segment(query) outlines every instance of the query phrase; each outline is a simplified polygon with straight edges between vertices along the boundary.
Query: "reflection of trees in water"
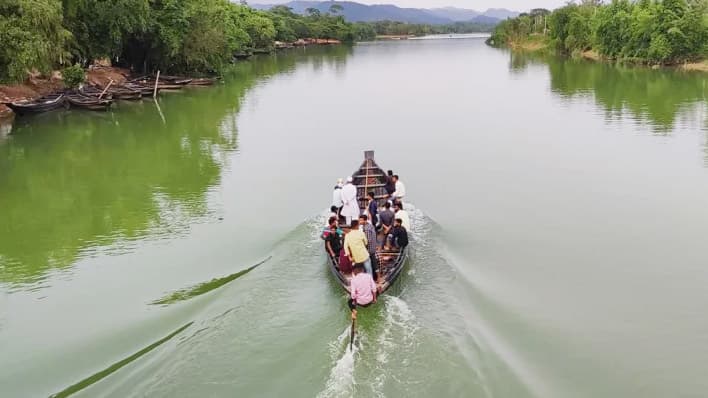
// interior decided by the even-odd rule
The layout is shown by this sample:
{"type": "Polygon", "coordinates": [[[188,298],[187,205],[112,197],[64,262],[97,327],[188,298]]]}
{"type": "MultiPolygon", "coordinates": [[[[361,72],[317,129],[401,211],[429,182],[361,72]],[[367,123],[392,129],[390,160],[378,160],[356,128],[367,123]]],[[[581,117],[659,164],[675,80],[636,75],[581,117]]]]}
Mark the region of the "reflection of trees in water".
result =
{"type": "Polygon", "coordinates": [[[279,54],[237,64],[226,79],[227,83],[210,88],[193,90],[188,94],[164,95],[160,101],[164,123],[152,101],[118,104],[119,109],[107,114],[72,113],[55,112],[15,123],[11,137],[0,143],[0,268],[0,282],[21,283],[39,280],[47,270],[71,266],[82,252],[103,246],[114,245],[156,234],[173,234],[192,220],[208,214],[207,193],[210,187],[217,185],[229,153],[237,148],[236,119],[243,96],[257,81],[307,63],[342,67],[350,50],[342,46],[279,54]]]}
{"type": "Polygon", "coordinates": [[[607,120],[616,120],[622,118],[627,110],[636,118],[648,123],[654,132],[660,134],[669,134],[677,128],[690,129],[699,129],[706,132],[705,161],[708,167],[708,117],[707,94],[708,76],[701,73],[689,73],[673,70],[653,70],[645,67],[625,66],[599,62],[592,62],[526,53],[510,52],[510,71],[515,72],[524,71],[528,66],[542,63],[548,65],[551,83],[551,90],[559,96],[567,98],[582,96],[593,98],[603,109],[607,120]]]}
{"type": "Polygon", "coordinates": [[[658,71],[642,67],[632,67],[570,60],[548,61],[551,78],[551,87],[554,92],[562,96],[573,96],[579,94],[592,93],[597,103],[605,109],[608,118],[613,118],[628,109],[635,117],[643,119],[650,123],[657,133],[667,133],[673,130],[678,119],[695,110],[695,106],[704,106],[706,98],[706,77],[699,74],[691,74],[665,70],[658,71]]]}
{"type": "Polygon", "coordinates": [[[534,65],[545,65],[544,59],[545,57],[537,53],[532,53],[520,51],[516,51],[506,50],[509,54],[509,70],[513,73],[519,73],[524,72],[529,66],[534,65]]]}
{"type": "Polygon", "coordinates": [[[687,73],[671,70],[653,70],[645,67],[623,66],[600,62],[593,62],[527,53],[510,51],[510,60],[509,67],[512,72],[522,72],[531,65],[546,64],[550,72],[551,90],[561,97],[591,96],[604,109],[607,120],[614,120],[622,116],[625,110],[629,110],[634,117],[645,120],[658,133],[670,133],[675,127],[677,122],[690,120],[690,114],[695,113],[696,107],[705,107],[707,75],[695,73],[687,73]]]}

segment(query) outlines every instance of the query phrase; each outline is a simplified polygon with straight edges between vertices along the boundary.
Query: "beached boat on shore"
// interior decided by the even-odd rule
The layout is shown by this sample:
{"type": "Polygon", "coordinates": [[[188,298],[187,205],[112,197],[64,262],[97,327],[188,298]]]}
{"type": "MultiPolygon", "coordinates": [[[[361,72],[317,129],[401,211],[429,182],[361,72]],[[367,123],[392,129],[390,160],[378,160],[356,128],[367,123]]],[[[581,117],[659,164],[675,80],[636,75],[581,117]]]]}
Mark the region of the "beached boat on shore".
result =
{"type": "Polygon", "coordinates": [[[41,113],[60,108],[65,105],[66,96],[62,93],[47,95],[37,99],[12,102],[5,104],[18,115],[23,115],[37,113],[41,113]]]}
{"type": "MultiPolygon", "coordinates": [[[[365,159],[361,166],[352,174],[354,184],[357,188],[357,196],[362,215],[367,206],[366,192],[374,192],[375,197],[381,208],[385,202],[385,192],[386,173],[375,163],[373,151],[365,151],[365,159]]],[[[381,294],[385,291],[393,284],[400,274],[405,264],[409,249],[407,247],[402,250],[395,250],[381,251],[377,252],[378,268],[381,276],[378,283],[381,294]]],[[[352,274],[348,272],[344,272],[340,271],[337,258],[332,257],[328,255],[328,265],[338,283],[348,292],[352,274]]],[[[382,239],[383,235],[378,238],[382,239]]]]}

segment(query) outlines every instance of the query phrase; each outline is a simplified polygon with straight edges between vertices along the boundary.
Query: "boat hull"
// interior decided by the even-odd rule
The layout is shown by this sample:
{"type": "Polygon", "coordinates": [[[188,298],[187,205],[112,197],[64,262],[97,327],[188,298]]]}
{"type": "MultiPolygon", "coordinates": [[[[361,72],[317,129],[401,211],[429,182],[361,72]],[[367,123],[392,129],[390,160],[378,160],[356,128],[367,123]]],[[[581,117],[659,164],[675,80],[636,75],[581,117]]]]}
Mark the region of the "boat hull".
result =
{"type": "Polygon", "coordinates": [[[15,112],[19,116],[42,113],[58,109],[65,106],[65,96],[62,94],[49,97],[44,97],[31,101],[17,102],[7,103],[6,105],[15,112]]]}
{"type": "Polygon", "coordinates": [[[112,100],[100,99],[100,100],[93,97],[89,97],[78,94],[68,95],[66,98],[71,107],[95,111],[107,111],[110,107],[112,103],[112,100]]]}
{"type": "MultiPolygon", "coordinates": [[[[357,187],[357,195],[362,215],[367,206],[366,194],[373,191],[380,209],[386,200],[385,182],[386,176],[383,170],[375,163],[373,151],[367,151],[363,164],[352,175],[354,183],[357,187]]],[[[402,250],[389,250],[376,252],[379,274],[378,288],[381,294],[390,288],[400,275],[406,264],[410,248],[406,247],[402,250]]],[[[328,254],[328,266],[338,284],[349,293],[349,282],[352,276],[350,273],[341,272],[338,266],[338,260],[328,254]]],[[[386,238],[380,235],[381,240],[386,238]]]]}

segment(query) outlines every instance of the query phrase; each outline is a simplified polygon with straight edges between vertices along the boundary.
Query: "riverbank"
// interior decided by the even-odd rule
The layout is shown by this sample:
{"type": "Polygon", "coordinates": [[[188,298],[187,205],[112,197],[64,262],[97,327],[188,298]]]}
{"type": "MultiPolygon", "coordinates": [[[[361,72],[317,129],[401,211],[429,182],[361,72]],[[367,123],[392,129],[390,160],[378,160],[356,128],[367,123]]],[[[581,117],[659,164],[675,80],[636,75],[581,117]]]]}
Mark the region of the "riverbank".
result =
{"type": "Polygon", "coordinates": [[[629,64],[651,68],[655,69],[662,68],[674,69],[689,72],[708,72],[708,60],[706,59],[689,62],[666,64],[648,62],[644,60],[632,59],[617,59],[607,58],[594,49],[589,49],[581,51],[574,51],[569,54],[562,54],[552,46],[549,38],[542,35],[532,35],[528,37],[510,40],[503,46],[494,45],[492,41],[488,41],[488,45],[495,47],[506,47],[514,51],[533,53],[545,53],[558,56],[565,55],[571,58],[582,59],[594,62],[619,63],[629,64]]]}
{"type": "Polygon", "coordinates": [[[511,40],[509,41],[508,46],[513,50],[529,52],[540,52],[548,50],[549,46],[548,40],[546,40],[543,36],[537,35],[532,35],[526,38],[511,40]]]}
{"type": "MultiPolygon", "coordinates": [[[[60,72],[55,70],[49,77],[44,77],[37,75],[30,75],[24,83],[11,85],[0,85],[0,119],[8,120],[12,118],[13,112],[10,108],[5,105],[6,103],[31,100],[67,89],[66,88],[60,72]]],[[[115,67],[93,66],[85,70],[86,76],[86,83],[104,87],[111,81],[115,84],[120,85],[126,82],[130,73],[127,69],[115,67]]]]}
{"type": "MultiPolygon", "coordinates": [[[[12,122],[14,112],[5,103],[36,99],[43,96],[62,91],[66,89],[60,71],[53,71],[50,77],[42,77],[37,74],[29,76],[23,84],[0,85],[0,123],[6,124],[12,122]]],[[[124,85],[131,78],[131,71],[125,68],[99,65],[93,65],[85,69],[86,83],[93,86],[105,87],[111,82],[114,87],[124,85]]],[[[295,48],[299,48],[311,46],[320,46],[341,45],[342,41],[334,39],[318,39],[306,38],[291,42],[275,42],[274,48],[255,50],[234,57],[234,63],[238,60],[246,60],[257,54],[269,54],[279,51],[295,48]]]]}

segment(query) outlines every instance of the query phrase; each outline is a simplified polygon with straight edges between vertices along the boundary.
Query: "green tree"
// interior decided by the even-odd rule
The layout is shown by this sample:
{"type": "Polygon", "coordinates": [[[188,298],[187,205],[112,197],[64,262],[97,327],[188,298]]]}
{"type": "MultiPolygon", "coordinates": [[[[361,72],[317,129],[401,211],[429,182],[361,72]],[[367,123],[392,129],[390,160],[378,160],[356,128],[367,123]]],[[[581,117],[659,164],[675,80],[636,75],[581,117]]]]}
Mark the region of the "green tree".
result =
{"type": "Polygon", "coordinates": [[[63,26],[63,16],[61,3],[54,0],[3,0],[0,4],[0,80],[17,82],[23,80],[27,75],[27,71],[34,69],[47,73],[52,68],[65,62],[69,56],[65,50],[71,35],[63,26]]]}

